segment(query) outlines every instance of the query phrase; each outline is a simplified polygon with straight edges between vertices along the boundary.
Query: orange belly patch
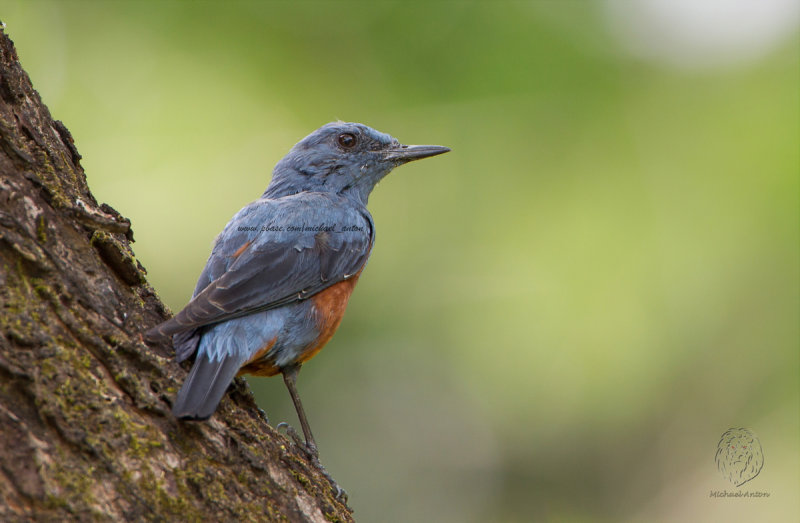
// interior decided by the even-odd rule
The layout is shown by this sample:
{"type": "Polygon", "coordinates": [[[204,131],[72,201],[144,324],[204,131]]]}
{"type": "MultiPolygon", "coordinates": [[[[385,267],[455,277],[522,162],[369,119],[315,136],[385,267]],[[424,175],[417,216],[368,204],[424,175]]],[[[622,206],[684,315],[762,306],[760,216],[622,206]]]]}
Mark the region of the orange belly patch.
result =
{"type": "Polygon", "coordinates": [[[310,359],[319,352],[332,337],[340,325],[350,297],[361,272],[361,270],[352,277],[335,284],[312,297],[311,301],[314,307],[319,335],[315,342],[305,349],[298,358],[297,362],[304,362],[310,359]]]}
{"type": "MultiPolygon", "coordinates": [[[[352,293],[361,271],[360,271],[348,279],[339,282],[316,294],[310,298],[317,328],[319,333],[315,341],[303,349],[295,361],[301,363],[309,360],[321,350],[332,337],[342,321],[347,304],[352,293]]],[[[236,376],[247,374],[258,376],[274,376],[282,371],[272,360],[266,357],[277,341],[277,335],[250,358],[240,369],[236,376]]]]}
{"type": "Polygon", "coordinates": [[[272,376],[280,372],[280,369],[271,362],[265,358],[270,350],[275,344],[277,340],[277,336],[270,341],[243,365],[238,372],[236,376],[240,376],[244,374],[249,374],[257,376],[272,376]]]}

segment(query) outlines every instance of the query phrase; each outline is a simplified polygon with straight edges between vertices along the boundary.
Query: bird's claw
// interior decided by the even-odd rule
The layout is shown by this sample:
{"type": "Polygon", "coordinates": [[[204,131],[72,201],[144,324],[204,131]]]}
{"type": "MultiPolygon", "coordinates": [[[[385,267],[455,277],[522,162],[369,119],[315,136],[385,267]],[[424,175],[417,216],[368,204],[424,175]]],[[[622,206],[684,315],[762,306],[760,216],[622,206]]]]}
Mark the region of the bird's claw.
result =
{"type": "Polygon", "coordinates": [[[318,468],[319,472],[326,478],[335,492],[335,499],[336,499],[346,505],[348,500],[348,495],[346,491],[341,487],[338,484],[327,471],[321,463],[318,457],[313,457],[311,461],[312,461],[313,465],[318,468]]]}
{"type": "Polygon", "coordinates": [[[286,433],[301,450],[306,454],[310,461],[330,483],[335,492],[335,498],[346,505],[348,500],[348,494],[344,488],[340,487],[320,462],[318,450],[314,444],[304,441],[293,427],[286,422],[281,422],[276,426],[276,430],[285,429],[286,433]]]}
{"type": "Polygon", "coordinates": [[[336,492],[335,498],[346,506],[348,501],[348,495],[345,489],[341,488],[338,484],[334,483],[333,486],[335,488],[336,492]]]}
{"type": "Polygon", "coordinates": [[[307,447],[305,442],[299,435],[293,427],[286,422],[280,422],[276,427],[277,430],[284,429],[286,430],[286,434],[290,437],[297,446],[307,451],[307,447]]]}

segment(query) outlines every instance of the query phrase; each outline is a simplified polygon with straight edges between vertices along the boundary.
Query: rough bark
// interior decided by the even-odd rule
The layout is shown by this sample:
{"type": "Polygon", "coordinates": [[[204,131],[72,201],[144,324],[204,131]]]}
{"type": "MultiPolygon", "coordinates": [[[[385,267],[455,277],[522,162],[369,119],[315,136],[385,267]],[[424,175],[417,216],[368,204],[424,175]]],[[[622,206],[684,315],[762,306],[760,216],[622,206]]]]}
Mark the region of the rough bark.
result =
{"type": "Polygon", "coordinates": [[[105,204],[99,205],[91,194],[70,133],[62,123],[53,120],[20,65],[12,42],[0,29],[0,521],[129,520],[225,521],[229,520],[352,521],[348,508],[336,500],[329,484],[294,445],[268,425],[244,382],[237,380],[209,422],[179,422],[169,414],[172,399],[187,369],[175,363],[170,346],[148,347],[139,334],[170,315],[149,284],[130,247],[133,237],[129,221],[105,204]]]}

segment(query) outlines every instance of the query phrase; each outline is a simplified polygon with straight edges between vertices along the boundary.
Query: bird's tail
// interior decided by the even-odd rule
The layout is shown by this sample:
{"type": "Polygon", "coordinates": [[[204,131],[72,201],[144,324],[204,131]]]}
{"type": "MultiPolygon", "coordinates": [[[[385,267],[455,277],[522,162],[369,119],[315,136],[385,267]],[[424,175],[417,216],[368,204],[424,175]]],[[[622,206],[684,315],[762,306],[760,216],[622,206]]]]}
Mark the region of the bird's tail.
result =
{"type": "Polygon", "coordinates": [[[205,354],[198,354],[197,358],[173,405],[173,413],[178,419],[195,420],[206,420],[213,414],[231,382],[246,359],[244,356],[238,354],[226,355],[220,361],[212,360],[205,354]]]}

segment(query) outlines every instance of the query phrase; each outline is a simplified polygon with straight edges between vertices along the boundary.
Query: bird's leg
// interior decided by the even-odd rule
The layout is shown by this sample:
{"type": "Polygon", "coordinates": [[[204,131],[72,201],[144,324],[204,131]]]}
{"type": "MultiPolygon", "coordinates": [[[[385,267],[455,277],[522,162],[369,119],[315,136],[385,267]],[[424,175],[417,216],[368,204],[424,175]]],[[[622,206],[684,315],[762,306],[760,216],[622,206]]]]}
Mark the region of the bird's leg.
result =
{"type": "MultiPolygon", "coordinates": [[[[304,449],[311,459],[312,462],[332,485],[336,492],[336,498],[342,500],[346,505],[347,501],[347,492],[339,486],[322,465],[319,459],[319,454],[296,387],[296,381],[300,368],[301,364],[295,364],[281,369],[284,380],[296,410],[305,438],[305,442],[304,449]]],[[[282,423],[277,427],[286,426],[288,435],[300,446],[300,439],[296,432],[288,424],[282,423]]]]}
{"type": "Polygon", "coordinates": [[[298,393],[296,387],[296,381],[300,368],[300,364],[296,364],[284,368],[281,370],[285,383],[290,395],[297,413],[305,439],[305,448],[308,454],[314,459],[318,459],[318,451],[298,393]]]}

